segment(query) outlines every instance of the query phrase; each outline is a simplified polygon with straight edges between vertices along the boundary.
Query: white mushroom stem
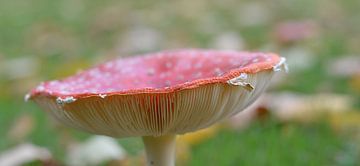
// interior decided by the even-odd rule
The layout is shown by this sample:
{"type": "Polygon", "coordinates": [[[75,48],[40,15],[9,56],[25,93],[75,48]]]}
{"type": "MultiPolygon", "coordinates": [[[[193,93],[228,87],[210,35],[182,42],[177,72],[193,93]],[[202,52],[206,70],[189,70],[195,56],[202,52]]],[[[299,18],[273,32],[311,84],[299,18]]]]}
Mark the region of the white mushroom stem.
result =
{"type": "Polygon", "coordinates": [[[164,136],[155,137],[151,136],[146,136],[142,137],[145,147],[147,159],[147,166],[174,166],[175,164],[175,153],[176,139],[176,135],[166,135],[164,136]]]}

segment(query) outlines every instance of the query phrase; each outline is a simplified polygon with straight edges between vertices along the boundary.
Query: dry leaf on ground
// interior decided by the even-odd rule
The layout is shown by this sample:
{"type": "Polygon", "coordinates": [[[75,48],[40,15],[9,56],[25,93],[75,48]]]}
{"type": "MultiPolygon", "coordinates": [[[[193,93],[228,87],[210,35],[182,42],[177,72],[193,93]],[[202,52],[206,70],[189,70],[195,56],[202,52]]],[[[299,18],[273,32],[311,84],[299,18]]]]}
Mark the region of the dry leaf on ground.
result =
{"type": "Polygon", "coordinates": [[[43,162],[50,161],[52,157],[50,152],[46,149],[32,144],[21,144],[12,149],[5,151],[4,152],[0,154],[0,165],[3,166],[17,166],[22,165],[26,163],[38,160],[43,161],[43,162]]]}
{"type": "Polygon", "coordinates": [[[341,58],[335,59],[327,63],[328,64],[327,68],[327,72],[332,75],[334,76],[351,77],[351,76],[360,74],[360,56],[358,55],[354,55],[352,56],[345,56],[341,58]]]}
{"type": "Polygon", "coordinates": [[[339,112],[345,112],[351,110],[353,105],[353,101],[351,97],[347,95],[333,94],[321,94],[305,95],[290,93],[283,93],[279,94],[272,94],[266,95],[265,99],[265,103],[273,112],[276,116],[283,120],[297,120],[306,122],[307,121],[311,121],[315,120],[323,115],[328,113],[339,112]]]}
{"type": "Polygon", "coordinates": [[[126,153],[124,149],[117,143],[116,139],[110,138],[112,137],[100,136],[94,136],[92,137],[86,141],[78,145],[74,145],[74,146],[70,148],[69,153],[68,151],[66,159],[67,158],[66,162],[68,165],[81,166],[94,166],[114,160],[122,160],[126,159],[126,153]]]}

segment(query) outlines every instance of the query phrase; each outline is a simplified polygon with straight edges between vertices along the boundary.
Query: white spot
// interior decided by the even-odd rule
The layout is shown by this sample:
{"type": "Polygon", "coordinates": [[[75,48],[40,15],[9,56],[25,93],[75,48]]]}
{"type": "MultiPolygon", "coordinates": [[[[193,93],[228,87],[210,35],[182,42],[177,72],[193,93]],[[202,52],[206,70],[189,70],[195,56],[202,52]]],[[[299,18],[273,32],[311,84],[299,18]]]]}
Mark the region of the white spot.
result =
{"type": "Polygon", "coordinates": [[[252,60],[252,63],[256,63],[260,60],[257,58],[256,58],[252,60]]]}
{"type": "Polygon", "coordinates": [[[45,90],[45,87],[43,85],[39,85],[36,89],[36,91],[41,92],[45,90]]]}
{"type": "Polygon", "coordinates": [[[282,57],[281,58],[279,62],[279,63],[274,66],[273,67],[273,71],[278,72],[278,71],[282,71],[285,70],[283,71],[288,72],[288,67],[286,63],[286,58],[282,57]]]}
{"type": "Polygon", "coordinates": [[[239,76],[234,78],[227,81],[228,84],[240,86],[244,87],[245,89],[251,92],[255,87],[254,87],[249,83],[246,81],[248,77],[249,76],[245,73],[241,73],[239,76]]]}
{"type": "Polygon", "coordinates": [[[28,92],[24,97],[24,101],[27,102],[30,98],[31,96],[28,92]]]}
{"type": "Polygon", "coordinates": [[[105,94],[99,94],[99,98],[100,97],[104,99],[107,95],[105,94]]]}
{"type": "Polygon", "coordinates": [[[249,76],[245,73],[241,73],[239,77],[238,78],[242,80],[246,80],[248,77],[249,76]]]}
{"type": "Polygon", "coordinates": [[[77,100],[73,97],[72,96],[64,98],[58,97],[56,100],[56,102],[59,104],[63,105],[64,104],[68,104],[76,101],[77,100]]]}

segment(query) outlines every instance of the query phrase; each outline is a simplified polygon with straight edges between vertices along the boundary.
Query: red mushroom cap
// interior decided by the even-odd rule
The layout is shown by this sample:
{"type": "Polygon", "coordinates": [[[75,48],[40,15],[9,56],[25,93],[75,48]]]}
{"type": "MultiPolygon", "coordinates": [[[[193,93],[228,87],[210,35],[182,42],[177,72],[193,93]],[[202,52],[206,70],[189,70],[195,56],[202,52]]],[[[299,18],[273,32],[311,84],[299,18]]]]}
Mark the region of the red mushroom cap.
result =
{"type": "Polygon", "coordinates": [[[34,99],[38,104],[51,113],[58,119],[74,127],[96,133],[119,137],[151,135],[161,135],[169,133],[183,133],[206,127],[225,117],[240,111],[245,107],[253,102],[258,95],[263,91],[272,75],[284,61],[281,57],[271,53],[258,53],[227,51],[201,50],[178,50],[176,51],[168,51],[145,55],[123,58],[102,64],[96,67],[59,81],[44,82],[30,92],[29,98],[34,99]],[[186,120],[192,120],[191,116],[198,116],[193,125],[186,124],[186,120]],[[220,103],[211,106],[214,108],[207,108],[207,104],[216,101],[220,103]],[[253,87],[258,90],[252,91],[253,87]],[[244,101],[235,101],[240,99],[244,101]]]}
{"type": "Polygon", "coordinates": [[[45,95],[49,96],[83,98],[91,96],[106,95],[123,95],[143,93],[167,93],[185,89],[195,88],[206,84],[221,83],[225,83],[230,79],[244,73],[252,74],[264,70],[271,69],[281,60],[276,54],[268,53],[256,53],[228,51],[194,50],[180,50],[178,51],[168,51],[142,56],[136,56],[127,58],[123,58],[102,64],[96,67],[60,81],[56,80],[43,83],[31,91],[31,96],[45,95]]]}

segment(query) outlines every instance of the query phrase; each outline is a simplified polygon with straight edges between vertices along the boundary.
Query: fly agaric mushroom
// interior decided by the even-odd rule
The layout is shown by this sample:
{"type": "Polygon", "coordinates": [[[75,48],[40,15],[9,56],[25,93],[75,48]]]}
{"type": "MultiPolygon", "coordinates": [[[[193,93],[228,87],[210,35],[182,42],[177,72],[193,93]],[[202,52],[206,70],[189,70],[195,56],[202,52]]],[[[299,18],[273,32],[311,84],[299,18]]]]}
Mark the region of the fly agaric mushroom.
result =
{"type": "Polygon", "coordinates": [[[103,64],[59,81],[51,81],[42,83],[30,92],[25,98],[33,100],[45,110],[58,120],[69,126],[92,133],[111,136],[115,138],[141,136],[144,142],[148,165],[167,166],[174,165],[175,136],[205,128],[223,119],[231,116],[239,112],[252,103],[265,89],[274,73],[286,68],[285,59],[271,53],[255,53],[230,51],[198,50],[186,50],[168,51],[146,55],[123,58],[103,64]]]}

